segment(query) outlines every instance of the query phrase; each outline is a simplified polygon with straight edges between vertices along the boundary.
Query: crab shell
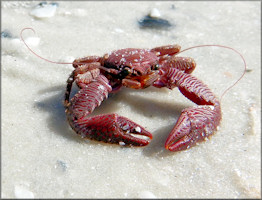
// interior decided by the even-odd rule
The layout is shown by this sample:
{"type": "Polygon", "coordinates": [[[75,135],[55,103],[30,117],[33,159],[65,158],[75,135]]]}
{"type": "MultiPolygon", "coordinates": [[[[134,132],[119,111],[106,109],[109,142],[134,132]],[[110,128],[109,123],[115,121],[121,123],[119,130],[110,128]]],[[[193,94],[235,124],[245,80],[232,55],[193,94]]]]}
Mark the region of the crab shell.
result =
{"type": "Polygon", "coordinates": [[[150,86],[158,77],[158,63],[159,59],[156,52],[145,49],[126,48],[128,49],[123,49],[117,50],[105,55],[103,65],[107,68],[112,68],[117,70],[122,75],[123,73],[122,84],[127,87],[138,89],[144,88],[150,86]]]}

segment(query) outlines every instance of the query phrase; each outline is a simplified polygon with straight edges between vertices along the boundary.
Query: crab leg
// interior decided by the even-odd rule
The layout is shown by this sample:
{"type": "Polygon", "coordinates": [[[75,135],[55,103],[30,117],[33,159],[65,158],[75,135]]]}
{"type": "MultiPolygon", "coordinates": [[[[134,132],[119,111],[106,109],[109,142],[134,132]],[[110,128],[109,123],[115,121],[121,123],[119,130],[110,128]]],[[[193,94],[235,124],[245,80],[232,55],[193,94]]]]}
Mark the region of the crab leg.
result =
{"type": "Polygon", "coordinates": [[[100,115],[92,117],[88,116],[96,107],[100,105],[103,100],[107,98],[108,94],[112,89],[107,78],[104,76],[95,72],[98,69],[94,69],[94,70],[86,72],[90,75],[81,74],[81,76],[76,76],[80,74],[77,74],[75,70],[68,79],[67,90],[65,96],[65,100],[64,104],[66,109],[66,113],[69,123],[74,131],[84,138],[92,139],[109,143],[116,143],[121,145],[140,146],[144,146],[149,144],[149,139],[152,139],[152,134],[147,131],[139,125],[124,117],[120,116],[116,114],[108,114],[100,115]],[[80,89],[76,95],[69,101],[70,91],[75,80],[80,87],[80,89]],[[94,79],[89,80],[91,75],[94,79]]]}
{"type": "Polygon", "coordinates": [[[169,45],[158,47],[156,47],[150,50],[150,51],[154,52],[157,52],[158,56],[168,56],[173,55],[179,52],[181,48],[179,45],[175,44],[176,45],[169,45]]]}
{"type": "Polygon", "coordinates": [[[213,134],[220,122],[221,118],[221,113],[220,104],[218,100],[211,91],[204,83],[193,76],[177,69],[173,68],[169,68],[162,72],[163,74],[161,78],[165,81],[165,86],[171,89],[177,86],[183,95],[198,105],[198,106],[187,108],[183,110],[176,124],[169,135],[166,141],[165,146],[167,150],[173,151],[177,151],[184,150],[191,147],[195,145],[199,142],[206,140],[209,136],[213,134]]]}
{"type": "Polygon", "coordinates": [[[195,60],[189,57],[182,57],[172,56],[170,59],[166,60],[165,61],[162,65],[164,70],[164,68],[175,68],[181,70],[179,71],[184,71],[186,73],[190,74],[195,69],[196,65],[195,60]]]}

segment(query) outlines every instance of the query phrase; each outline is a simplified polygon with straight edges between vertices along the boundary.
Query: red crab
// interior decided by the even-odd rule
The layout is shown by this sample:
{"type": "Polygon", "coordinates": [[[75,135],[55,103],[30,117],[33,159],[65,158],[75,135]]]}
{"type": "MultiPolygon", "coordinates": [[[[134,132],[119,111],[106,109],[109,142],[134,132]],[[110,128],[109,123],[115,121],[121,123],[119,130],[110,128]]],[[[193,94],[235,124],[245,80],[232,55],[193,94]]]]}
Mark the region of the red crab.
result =
{"type": "Polygon", "coordinates": [[[184,109],[182,113],[167,139],[165,145],[166,149],[173,151],[185,150],[204,140],[214,133],[221,120],[221,113],[220,102],[205,84],[190,74],[194,69],[196,65],[192,58],[182,57],[175,56],[180,50],[180,45],[169,45],[150,49],[140,49],[130,48],[117,50],[105,55],[102,57],[92,56],[76,59],[73,63],[75,69],[67,80],[67,87],[64,104],[68,120],[72,128],[82,137],[110,143],[116,143],[121,145],[138,146],[144,146],[148,144],[152,138],[152,134],[136,123],[124,117],[117,114],[106,114],[90,117],[89,114],[106,99],[109,93],[116,92],[119,88],[123,86],[136,89],[143,89],[147,87],[152,86],[159,88],[164,87],[171,89],[177,87],[185,97],[186,97],[198,105],[196,106],[184,109]],[[76,95],[69,100],[73,82],[75,82],[80,89],[76,95]]]}

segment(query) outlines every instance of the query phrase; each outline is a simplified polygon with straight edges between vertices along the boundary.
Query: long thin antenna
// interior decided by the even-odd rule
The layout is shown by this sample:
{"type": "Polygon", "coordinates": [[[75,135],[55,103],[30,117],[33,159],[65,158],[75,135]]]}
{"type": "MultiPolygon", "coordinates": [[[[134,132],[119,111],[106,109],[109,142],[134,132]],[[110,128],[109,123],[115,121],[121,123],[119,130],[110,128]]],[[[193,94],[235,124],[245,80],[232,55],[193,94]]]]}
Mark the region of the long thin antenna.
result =
{"type": "Polygon", "coordinates": [[[28,28],[23,28],[20,33],[20,37],[22,41],[31,52],[32,53],[36,56],[48,62],[56,64],[74,64],[71,62],[62,62],[52,61],[45,58],[35,53],[26,43],[23,37],[23,33],[25,30],[29,30],[33,31],[34,35],[35,34],[35,30],[32,28],[26,27],[28,28]]]}
{"type": "Polygon", "coordinates": [[[217,47],[229,49],[233,51],[238,54],[241,58],[244,64],[244,70],[242,74],[235,82],[235,83],[228,87],[223,93],[220,98],[220,101],[222,101],[222,97],[233,87],[242,79],[245,74],[247,66],[246,68],[246,62],[242,54],[238,51],[233,48],[226,46],[222,45],[212,44],[213,45],[209,44],[211,45],[199,45],[187,48],[182,50],[176,54],[176,55],[189,50],[194,48],[209,47],[217,47]]]}

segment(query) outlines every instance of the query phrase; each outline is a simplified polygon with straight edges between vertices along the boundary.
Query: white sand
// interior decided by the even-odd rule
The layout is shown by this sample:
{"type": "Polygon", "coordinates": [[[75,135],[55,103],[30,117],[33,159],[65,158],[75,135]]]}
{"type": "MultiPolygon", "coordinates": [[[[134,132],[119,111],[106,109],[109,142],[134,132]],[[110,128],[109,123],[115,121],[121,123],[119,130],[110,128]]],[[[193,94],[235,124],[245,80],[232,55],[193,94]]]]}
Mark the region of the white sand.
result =
{"type": "MultiPolygon", "coordinates": [[[[54,16],[46,19],[36,19],[29,14],[36,2],[2,2],[2,31],[8,29],[14,37],[2,39],[2,173],[2,198],[107,198],[155,198],[261,198],[261,151],[260,146],[261,96],[260,78],[261,72],[260,2],[136,2],[61,2],[54,16]],[[241,52],[245,57],[249,71],[241,81],[224,96],[222,104],[223,118],[219,131],[208,141],[186,151],[176,153],[168,152],[164,147],[164,142],[183,108],[194,105],[176,90],[149,88],[140,92],[124,88],[117,94],[103,103],[94,113],[116,112],[137,122],[151,131],[154,136],[153,141],[146,148],[125,148],[115,145],[109,145],[82,139],[72,131],[66,120],[62,103],[67,79],[73,68],[69,65],[59,65],[48,63],[31,54],[19,40],[19,32],[26,27],[33,27],[38,34],[29,31],[25,32],[25,38],[38,37],[29,39],[31,47],[40,55],[54,61],[71,61],[75,58],[90,55],[101,55],[112,50],[129,47],[146,48],[177,43],[184,48],[201,44],[218,44],[230,46],[241,52]],[[165,19],[177,26],[168,31],[139,30],[137,22],[153,8],[157,8],[165,19]]],[[[205,82],[219,97],[243,72],[243,64],[240,57],[230,50],[214,48],[201,48],[183,53],[183,56],[192,56],[199,65],[193,74],[205,82]]]]}

